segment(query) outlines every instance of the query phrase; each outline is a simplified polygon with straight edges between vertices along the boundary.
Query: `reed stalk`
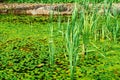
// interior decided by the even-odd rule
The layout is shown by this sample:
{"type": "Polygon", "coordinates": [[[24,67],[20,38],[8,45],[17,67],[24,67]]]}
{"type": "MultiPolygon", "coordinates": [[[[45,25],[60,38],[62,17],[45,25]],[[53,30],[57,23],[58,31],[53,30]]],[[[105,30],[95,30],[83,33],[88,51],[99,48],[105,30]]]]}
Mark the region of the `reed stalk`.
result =
{"type": "Polygon", "coordinates": [[[50,36],[49,41],[49,48],[50,56],[49,54],[50,61],[50,65],[53,66],[54,64],[54,58],[55,48],[54,41],[54,37],[53,28],[54,30],[53,23],[53,12],[51,10],[50,14],[50,18],[49,29],[50,31],[49,32],[50,36]]]}
{"type": "Polygon", "coordinates": [[[69,19],[68,20],[66,34],[66,43],[67,51],[69,56],[70,68],[70,72],[71,80],[75,79],[74,78],[74,74],[76,70],[75,69],[77,63],[78,55],[79,51],[78,53],[79,49],[80,43],[80,28],[77,22],[77,18],[78,14],[77,15],[78,12],[76,7],[76,3],[75,6],[75,7],[74,11],[72,15],[72,20],[70,24],[69,19]]]}

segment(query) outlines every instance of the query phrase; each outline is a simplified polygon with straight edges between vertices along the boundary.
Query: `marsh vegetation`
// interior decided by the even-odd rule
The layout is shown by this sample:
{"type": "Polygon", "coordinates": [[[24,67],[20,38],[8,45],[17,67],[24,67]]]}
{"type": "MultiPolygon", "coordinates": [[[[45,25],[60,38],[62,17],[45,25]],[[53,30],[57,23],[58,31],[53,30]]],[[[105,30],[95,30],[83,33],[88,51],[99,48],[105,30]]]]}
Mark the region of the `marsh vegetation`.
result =
{"type": "MultiPolygon", "coordinates": [[[[65,16],[54,16],[53,17],[52,12],[50,16],[41,16],[11,15],[13,14],[5,15],[1,14],[0,17],[0,79],[5,80],[13,79],[14,80],[50,80],[80,80],[78,79],[85,80],[119,80],[120,78],[120,22],[120,15],[118,14],[113,15],[111,14],[109,9],[105,9],[105,13],[104,15],[100,15],[96,13],[98,9],[94,9],[93,13],[90,13],[87,7],[87,3],[83,3],[86,10],[81,10],[78,14],[78,10],[75,4],[75,9],[72,14],[73,15],[65,16]]],[[[104,2],[105,6],[109,6],[113,3],[105,3],[104,2]]]]}

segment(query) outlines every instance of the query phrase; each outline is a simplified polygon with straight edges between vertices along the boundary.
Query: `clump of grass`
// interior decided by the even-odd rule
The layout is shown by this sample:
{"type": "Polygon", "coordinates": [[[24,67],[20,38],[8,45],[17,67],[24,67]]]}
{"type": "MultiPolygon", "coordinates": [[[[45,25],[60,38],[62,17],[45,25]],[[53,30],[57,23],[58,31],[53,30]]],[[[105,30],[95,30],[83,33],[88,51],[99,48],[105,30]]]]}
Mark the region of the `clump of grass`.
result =
{"type": "Polygon", "coordinates": [[[77,64],[78,54],[80,42],[80,30],[78,24],[76,23],[77,19],[77,8],[75,3],[75,8],[73,13],[72,16],[72,20],[71,25],[68,18],[68,21],[66,33],[66,46],[69,57],[70,67],[70,71],[71,79],[73,80],[74,79],[74,75],[76,64],[77,64]]]}
{"type": "Polygon", "coordinates": [[[53,20],[53,12],[51,12],[50,15],[50,22],[49,27],[50,33],[49,31],[50,36],[49,43],[49,49],[50,55],[49,53],[50,57],[49,55],[50,61],[50,65],[53,66],[54,64],[54,55],[55,51],[54,47],[55,49],[54,44],[54,39],[53,35],[54,37],[53,30],[53,22],[52,24],[53,20]]]}

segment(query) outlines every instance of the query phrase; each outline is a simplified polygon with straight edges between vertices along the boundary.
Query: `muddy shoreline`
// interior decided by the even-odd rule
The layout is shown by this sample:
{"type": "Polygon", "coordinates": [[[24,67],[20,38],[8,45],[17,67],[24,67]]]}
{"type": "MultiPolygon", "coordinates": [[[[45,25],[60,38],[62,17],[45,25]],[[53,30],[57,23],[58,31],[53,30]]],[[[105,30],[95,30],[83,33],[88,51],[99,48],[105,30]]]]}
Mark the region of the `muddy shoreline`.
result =
{"type": "MultiPolygon", "coordinates": [[[[55,15],[60,15],[58,14],[63,15],[71,15],[74,10],[75,6],[73,3],[69,3],[63,4],[64,3],[58,4],[52,4],[54,5],[49,4],[45,4],[29,3],[0,3],[0,14],[12,14],[10,13],[14,14],[18,14],[31,15],[49,15],[51,12],[55,15]]],[[[104,4],[95,4],[95,6],[92,5],[94,4],[89,4],[88,7],[88,11],[89,9],[91,13],[94,9],[98,9],[98,13],[97,11],[98,14],[102,14],[106,13],[104,11],[104,9],[108,9],[109,7],[109,5],[104,6],[104,4]]],[[[110,8],[112,14],[114,12],[120,14],[120,3],[113,3],[111,7],[110,8]]],[[[76,6],[78,9],[78,11],[82,11],[83,9],[85,12],[85,9],[83,5],[76,4],[76,6]]]]}

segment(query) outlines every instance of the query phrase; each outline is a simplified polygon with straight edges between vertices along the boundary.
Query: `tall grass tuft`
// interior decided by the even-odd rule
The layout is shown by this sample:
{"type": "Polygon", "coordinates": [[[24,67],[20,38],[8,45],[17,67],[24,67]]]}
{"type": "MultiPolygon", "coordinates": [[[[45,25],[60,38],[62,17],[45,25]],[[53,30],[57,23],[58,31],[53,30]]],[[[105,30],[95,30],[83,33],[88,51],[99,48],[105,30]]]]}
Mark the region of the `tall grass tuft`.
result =
{"type": "Polygon", "coordinates": [[[54,56],[55,50],[54,39],[53,35],[54,37],[53,31],[54,27],[53,29],[53,12],[51,10],[50,14],[50,18],[49,29],[50,31],[49,32],[50,36],[49,41],[49,50],[50,54],[49,55],[50,61],[50,65],[53,66],[54,64],[54,56]]]}
{"type": "Polygon", "coordinates": [[[71,80],[75,79],[74,78],[74,74],[76,65],[77,64],[78,54],[80,42],[80,31],[79,27],[77,23],[77,10],[76,5],[75,3],[75,8],[73,13],[72,16],[72,22],[70,23],[68,18],[68,20],[66,34],[66,46],[69,57],[70,67],[70,72],[71,80]]]}

